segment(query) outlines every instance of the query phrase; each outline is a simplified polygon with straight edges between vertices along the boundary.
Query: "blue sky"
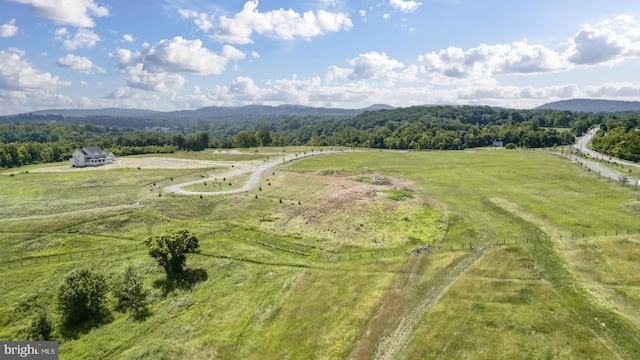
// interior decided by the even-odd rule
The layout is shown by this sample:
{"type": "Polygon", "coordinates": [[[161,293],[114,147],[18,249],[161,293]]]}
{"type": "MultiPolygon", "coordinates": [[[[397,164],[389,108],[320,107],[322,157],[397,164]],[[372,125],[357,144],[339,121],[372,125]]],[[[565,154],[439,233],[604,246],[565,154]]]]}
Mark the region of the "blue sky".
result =
{"type": "Polygon", "coordinates": [[[232,0],[213,1],[175,0],[0,0],[0,115],[56,108],[139,108],[166,111],[214,106],[299,104],[311,106],[361,108],[377,103],[401,106],[428,104],[476,104],[529,109],[547,102],[573,98],[640,100],[640,1],[618,0],[431,0],[413,1],[399,0],[365,1],[321,0],[284,1],[232,0]]]}

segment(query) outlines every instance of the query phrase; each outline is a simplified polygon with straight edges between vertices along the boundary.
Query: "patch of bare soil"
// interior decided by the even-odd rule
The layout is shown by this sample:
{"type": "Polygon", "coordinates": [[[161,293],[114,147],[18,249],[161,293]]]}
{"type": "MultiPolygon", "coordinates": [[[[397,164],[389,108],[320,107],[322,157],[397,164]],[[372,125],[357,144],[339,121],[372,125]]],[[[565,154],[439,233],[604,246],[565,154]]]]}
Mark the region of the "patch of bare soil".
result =
{"type": "Polygon", "coordinates": [[[115,163],[94,167],[73,168],[67,165],[47,167],[31,170],[31,172],[51,172],[74,171],[94,171],[107,170],[117,168],[126,168],[157,169],[189,169],[206,168],[220,166],[228,166],[228,164],[219,162],[199,160],[180,159],[176,159],[156,157],[140,157],[138,158],[122,158],[116,159],[115,163]]]}
{"type": "Polygon", "coordinates": [[[336,177],[332,179],[331,184],[326,191],[326,192],[319,197],[324,198],[331,206],[340,207],[356,201],[360,201],[374,198],[376,191],[383,190],[387,190],[397,188],[410,188],[411,184],[408,180],[390,179],[389,184],[383,185],[379,185],[342,178],[336,177]]]}

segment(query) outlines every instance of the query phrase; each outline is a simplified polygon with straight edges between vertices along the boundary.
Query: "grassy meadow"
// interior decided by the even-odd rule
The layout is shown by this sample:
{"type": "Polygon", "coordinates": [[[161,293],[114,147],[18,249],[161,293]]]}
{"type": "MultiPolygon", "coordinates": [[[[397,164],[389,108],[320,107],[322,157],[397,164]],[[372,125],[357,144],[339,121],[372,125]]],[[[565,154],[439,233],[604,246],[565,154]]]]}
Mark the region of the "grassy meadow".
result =
{"type": "MultiPolygon", "coordinates": [[[[223,173],[221,168],[126,168],[50,171],[44,164],[0,171],[0,340],[24,340],[35,314],[43,312],[54,326],[54,338],[60,342],[60,359],[459,359],[598,359],[640,359],[640,190],[604,179],[548,151],[485,149],[464,151],[426,152],[359,151],[311,157],[283,164],[262,176],[260,188],[226,196],[181,196],[163,192],[166,186],[223,173]],[[103,325],[65,337],[57,330],[55,295],[65,275],[72,269],[85,268],[100,272],[111,282],[129,265],[135,267],[149,292],[149,315],[142,320],[114,311],[103,325]],[[143,248],[143,240],[173,228],[187,228],[199,237],[201,254],[189,255],[187,265],[197,277],[176,287],[166,283],[164,272],[143,248]],[[414,251],[429,243],[431,251],[414,251]]],[[[167,157],[254,166],[286,153],[320,151],[312,148],[262,149],[248,151],[181,153],[167,157]]],[[[241,187],[249,175],[240,175],[222,182],[192,185],[185,190],[206,191],[241,187]]],[[[116,299],[108,298],[111,309],[116,299]]]]}

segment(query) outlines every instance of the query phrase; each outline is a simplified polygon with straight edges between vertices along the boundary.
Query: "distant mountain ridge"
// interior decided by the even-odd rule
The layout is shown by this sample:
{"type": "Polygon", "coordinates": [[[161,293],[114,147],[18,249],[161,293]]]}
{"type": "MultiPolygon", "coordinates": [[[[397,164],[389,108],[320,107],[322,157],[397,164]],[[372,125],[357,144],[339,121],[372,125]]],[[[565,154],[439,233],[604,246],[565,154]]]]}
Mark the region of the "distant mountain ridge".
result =
{"type": "Polygon", "coordinates": [[[619,112],[640,111],[640,102],[636,101],[599,100],[595,99],[572,99],[553,102],[536,107],[535,110],[553,110],[578,112],[595,113],[608,113],[619,112]]]}
{"type": "Polygon", "coordinates": [[[130,117],[164,119],[165,118],[179,118],[181,119],[197,117],[224,118],[238,116],[337,116],[352,117],[366,111],[374,111],[384,109],[394,109],[394,107],[383,104],[375,104],[366,108],[356,109],[313,107],[286,104],[277,106],[257,105],[249,105],[238,107],[219,107],[217,106],[205,107],[193,110],[184,110],[163,112],[159,111],[136,109],[109,108],[101,109],[60,109],[40,110],[18,115],[38,115],[42,116],[49,115],[68,117],[110,116],[121,117],[130,117]]]}

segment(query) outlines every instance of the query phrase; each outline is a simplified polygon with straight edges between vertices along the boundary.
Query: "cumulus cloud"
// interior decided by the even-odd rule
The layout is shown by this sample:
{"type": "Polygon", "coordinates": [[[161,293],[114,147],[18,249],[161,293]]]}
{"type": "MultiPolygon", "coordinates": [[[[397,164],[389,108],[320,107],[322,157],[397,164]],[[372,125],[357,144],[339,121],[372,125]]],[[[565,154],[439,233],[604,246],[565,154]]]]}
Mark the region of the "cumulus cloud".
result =
{"type": "Polygon", "coordinates": [[[93,0],[66,0],[62,1],[42,0],[8,0],[10,1],[27,5],[32,13],[37,16],[49,19],[55,23],[61,25],[66,25],[78,27],[94,27],[95,23],[92,17],[104,17],[109,16],[109,11],[107,7],[97,5],[93,0]]]}
{"type": "Polygon", "coordinates": [[[133,56],[133,52],[127,49],[126,49],[118,48],[115,53],[111,53],[110,52],[109,57],[114,58],[117,60],[118,64],[118,69],[123,70],[125,70],[131,63],[133,56]]]}
{"type": "Polygon", "coordinates": [[[14,49],[12,50],[0,50],[0,89],[12,91],[21,91],[49,89],[69,86],[71,82],[61,81],[58,76],[54,76],[48,72],[41,72],[34,68],[30,63],[23,59],[24,52],[14,49]]]}
{"type": "Polygon", "coordinates": [[[207,32],[215,27],[214,22],[215,16],[204,13],[199,13],[193,10],[189,10],[179,9],[178,11],[182,19],[193,19],[195,25],[199,28],[206,33],[207,32]]]}
{"type": "Polygon", "coordinates": [[[390,0],[390,3],[392,7],[403,12],[408,13],[416,11],[422,4],[421,2],[412,1],[398,0],[390,0]]]}
{"type": "Polygon", "coordinates": [[[590,97],[601,98],[617,98],[636,97],[640,97],[640,82],[609,82],[595,86],[587,86],[585,90],[586,94],[590,97]]]}
{"type": "Polygon", "coordinates": [[[137,64],[137,65],[129,69],[129,75],[126,80],[127,84],[130,88],[135,88],[143,90],[165,92],[174,91],[182,88],[186,81],[184,77],[178,74],[172,74],[163,72],[157,73],[151,73],[144,70],[142,64],[137,64]]]}
{"type": "Polygon", "coordinates": [[[523,74],[545,72],[561,70],[565,68],[565,63],[561,56],[556,52],[539,45],[533,45],[523,42],[515,42],[511,44],[484,45],[466,50],[456,47],[451,47],[419,56],[418,60],[424,72],[434,77],[436,82],[446,82],[446,79],[462,79],[488,77],[495,75],[508,74],[523,74]]]}
{"type": "Polygon", "coordinates": [[[129,34],[125,34],[124,36],[123,34],[122,41],[125,42],[133,42],[135,40],[133,36],[129,34]]]}
{"type": "Polygon", "coordinates": [[[106,96],[105,97],[105,98],[110,99],[129,99],[133,97],[133,91],[131,88],[127,87],[121,87],[106,96]]]}
{"type": "Polygon", "coordinates": [[[590,66],[609,63],[640,55],[640,26],[630,15],[606,21],[593,26],[585,25],[569,41],[565,51],[559,52],[542,45],[518,41],[508,44],[482,45],[465,50],[457,47],[451,47],[419,56],[418,60],[422,72],[432,77],[433,83],[448,83],[462,79],[475,79],[490,78],[497,75],[545,73],[550,72],[570,70],[579,66],[590,66]]]}
{"type": "Polygon", "coordinates": [[[192,40],[187,40],[179,36],[177,36],[170,40],[164,39],[157,44],[152,46],[148,46],[140,53],[139,62],[143,63],[145,71],[154,72],[160,72],[179,73],[184,72],[202,75],[220,74],[224,71],[229,59],[237,59],[245,56],[240,51],[230,46],[224,46],[222,56],[214,53],[202,46],[202,41],[198,39],[192,40]]]}
{"type": "Polygon", "coordinates": [[[631,16],[622,16],[615,19],[605,21],[594,26],[588,25],[583,26],[574,37],[570,38],[570,46],[564,54],[570,62],[577,65],[591,65],[620,60],[627,57],[640,55],[640,26],[631,16]]]}
{"type": "Polygon", "coordinates": [[[349,61],[350,68],[342,68],[335,66],[330,66],[325,73],[325,81],[330,82],[334,79],[346,79],[358,81],[365,81],[375,79],[381,79],[386,82],[405,81],[418,81],[419,67],[415,65],[411,65],[407,67],[401,62],[397,60],[391,59],[384,53],[372,52],[368,52],[357,56],[349,61]]]}
{"type": "Polygon", "coordinates": [[[68,50],[74,50],[78,48],[93,48],[100,39],[99,35],[90,30],[84,29],[79,29],[74,36],[71,36],[66,28],[60,28],[55,30],[55,39],[63,42],[63,46],[68,50]]]}
{"type": "Polygon", "coordinates": [[[397,68],[403,68],[404,64],[396,60],[390,59],[388,57],[385,53],[371,52],[362,54],[351,60],[349,63],[353,68],[352,72],[347,76],[353,80],[363,80],[381,77],[385,76],[397,68]]]}
{"type": "Polygon", "coordinates": [[[56,63],[59,66],[73,69],[81,72],[87,74],[99,73],[103,73],[106,71],[100,67],[93,64],[92,61],[85,57],[82,57],[70,54],[68,54],[63,58],[59,58],[56,63]]]}
{"type": "Polygon", "coordinates": [[[291,9],[287,10],[283,9],[261,12],[257,10],[258,0],[251,0],[245,3],[243,10],[232,17],[220,16],[216,23],[214,16],[189,10],[179,10],[180,16],[184,19],[193,19],[195,24],[204,32],[213,31],[212,37],[218,41],[236,44],[244,44],[253,43],[251,37],[254,32],[261,35],[270,36],[283,40],[289,40],[299,37],[306,40],[330,32],[336,32],[342,30],[349,30],[353,25],[350,18],[345,13],[336,13],[320,10],[316,12],[308,11],[301,14],[291,9]]]}
{"type": "Polygon", "coordinates": [[[15,36],[18,32],[18,28],[15,24],[16,20],[15,19],[11,19],[8,23],[1,25],[0,26],[0,37],[6,38],[15,36]]]}

